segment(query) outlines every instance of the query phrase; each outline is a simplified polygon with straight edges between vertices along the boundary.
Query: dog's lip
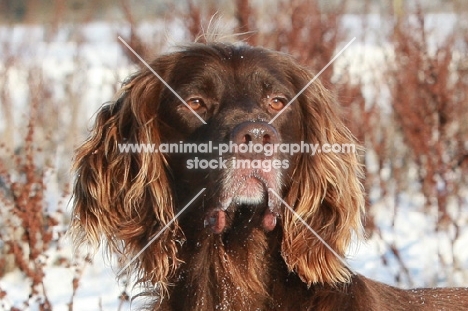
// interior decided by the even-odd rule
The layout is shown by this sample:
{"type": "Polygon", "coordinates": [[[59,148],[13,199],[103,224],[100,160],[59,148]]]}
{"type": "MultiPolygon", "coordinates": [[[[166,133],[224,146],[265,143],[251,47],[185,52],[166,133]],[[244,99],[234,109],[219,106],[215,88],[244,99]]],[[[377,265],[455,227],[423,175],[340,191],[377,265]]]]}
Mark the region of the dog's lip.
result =
{"type": "Polygon", "coordinates": [[[265,202],[265,198],[268,196],[268,188],[266,182],[260,178],[256,176],[248,176],[247,178],[243,178],[235,195],[236,199],[234,203],[240,205],[238,204],[255,205],[253,206],[261,205],[265,202]]]}
{"type": "Polygon", "coordinates": [[[239,181],[237,181],[234,189],[229,189],[225,195],[220,199],[221,210],[225,211],[234,204],[237,205],[246,205],[257,206],[262,204],[268,200],[269,195],[268,190],[270,186],[266,180],[261,176],[255,172],[250,173],[250,174],[242,176],[239,181]],[[262,188],[261,192],[256,195],[261,197],[259,198],[254,198],[252,193],[248,191],[256,191],[252,189],[252,185],[258,187],[262,188]],[[251,187],[249,189],[249,183],[251,187]],[[241,193],[244,192],[244,195],[241,193]]]}
{"type": "Polygon", "coordinates": [[[266,232],[270,232],[276,227],[277,219],[280,215],[279,211],[281,203],[279,199],[274,195],[270,193],[270,188],[278,190],[278,185],[272,185],[268,182],[269,178],[255,171],[253,171],[248,174],[239,177],[234,186],[224,193],[220,198],[219,205],[209,210],[205,216],[204,223],[204,228],[209,227],[213,233],[220,234],[226,230],[228,214],[234,215],[243,208],[249,208],[255,213],[262,213],[261,225],[266,232]],[[258,187],[252,190],[251,187],[258,187]]]}

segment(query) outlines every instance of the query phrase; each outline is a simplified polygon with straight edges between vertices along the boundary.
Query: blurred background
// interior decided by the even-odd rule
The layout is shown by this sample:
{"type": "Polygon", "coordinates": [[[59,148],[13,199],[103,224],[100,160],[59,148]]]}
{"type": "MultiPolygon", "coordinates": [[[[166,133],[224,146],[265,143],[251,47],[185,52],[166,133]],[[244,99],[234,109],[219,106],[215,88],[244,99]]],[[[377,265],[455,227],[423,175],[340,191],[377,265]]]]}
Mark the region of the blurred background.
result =
{"type": "Polygon", "coordinates": [[[115,273],[102,255],[74,254],[66,232],[70,219],[70,166],[74,150],[86,137],[96,111],[102,104],[113,99],[123,79],[143,66],[117,38],[121,35],[146,61],[171,50],[179,44],[204,39],[202,35],[211,29],[213,16],[223,27],[216,30],[224,40],[238,40],[288,53],[315,72],[320,71],[346,43],[356,36],[356,40],[319,78],[335,93],[343,109],[343,119],[366,149],[361,161],[366,165],[367,215],[365,223],[367,242],[353,243],[347,259],[357,272],[389,284],[403,287],[438,286],[468,286],[468,2],[463,0],[366,0],[302,0],[168,1],[0,0],[0,310],[127,310],[136,308],[137,302],[131,302],[132,288],[123,280],[116,282],[115,273]]]}

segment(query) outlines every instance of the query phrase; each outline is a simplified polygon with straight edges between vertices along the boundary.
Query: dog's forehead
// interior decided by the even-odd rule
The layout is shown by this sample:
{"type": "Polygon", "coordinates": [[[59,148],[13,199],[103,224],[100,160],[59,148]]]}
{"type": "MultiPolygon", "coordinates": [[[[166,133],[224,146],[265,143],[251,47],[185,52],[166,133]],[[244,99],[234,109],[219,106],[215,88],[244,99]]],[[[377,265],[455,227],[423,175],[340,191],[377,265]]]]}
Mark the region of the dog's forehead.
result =
{"type": "Polygon", "coordinates": [[[175,66],[173,72],[175,76],[173,82],[175,87],[185,89],[189,94],[194,90],[205,90],[209,93],[219,96],[223,93],[241,94],[257,93],[262,91],[283,92],[291,85],[286,71],[291,69],[293,65],[287,57],[277,52],[261,48],[244,45],[214,44],[204,44],[191,46],[175,54],[175,66]]]}
{"type": "Polygon", "coordinates": [[[209,45],[198,45],[190,47],[180,52],[179,62],[184,68],[185,74],[195,74],[199,75],[204,73],[211,74],[215,72],[221,76],[235,75],[245,77],[251,76],[253,74],[258,74],[271,75],[278,71],[278,59],[282,59],[279,53],[262,48],[252,47],[245,45],[207,44],[209,45]]]}

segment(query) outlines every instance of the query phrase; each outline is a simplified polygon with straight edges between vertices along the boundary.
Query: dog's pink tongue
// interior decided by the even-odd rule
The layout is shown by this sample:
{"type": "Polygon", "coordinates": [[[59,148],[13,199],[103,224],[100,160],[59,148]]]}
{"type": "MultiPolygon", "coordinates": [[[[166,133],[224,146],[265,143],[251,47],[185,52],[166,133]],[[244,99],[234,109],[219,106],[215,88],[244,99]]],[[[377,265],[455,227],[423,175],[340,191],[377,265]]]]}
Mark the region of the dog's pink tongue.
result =
{"type": "Polygon", "coordinates": [[[277,222],[277,218],[275,214],[268,209],[267,210],[264,215],[262,223],[264,229],[269,232],[270,231],[272,231],[275,227],[277,222]]]}
{"type": "Polygon", "coordinates": [[[214,210],[208,214],[205,220],[205,224],[206,224],[211,228],[213,232],[217,234],[221,233],[224,229],[226,225],[226,215],[224,211],[220,210],[214,210]]]}

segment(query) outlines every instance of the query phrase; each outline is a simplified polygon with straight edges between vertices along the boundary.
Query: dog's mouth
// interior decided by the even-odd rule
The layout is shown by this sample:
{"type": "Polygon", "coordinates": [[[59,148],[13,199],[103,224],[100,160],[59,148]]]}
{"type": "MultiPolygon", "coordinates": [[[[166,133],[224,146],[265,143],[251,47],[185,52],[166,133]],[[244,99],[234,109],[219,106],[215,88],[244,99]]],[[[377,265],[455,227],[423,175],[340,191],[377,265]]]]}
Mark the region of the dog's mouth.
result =
{"type": "Polygon", "coordinates": [[[214,233],[218,234],[224,232],[228,227],[240,225],[246,228],[249,226],[261,226],[267,232],[272,231],[276,226],[281,204],[280,200],[273,192],[279,193],[279,177],[278,172],[273,172],[267,173],[260,171],[253,170],[244,175],[245,172],[232,173],[225,176],[223,189],[219,198],[219,205],[206,214],[204,222],[205,227],[209,227],[214,233]]]}

